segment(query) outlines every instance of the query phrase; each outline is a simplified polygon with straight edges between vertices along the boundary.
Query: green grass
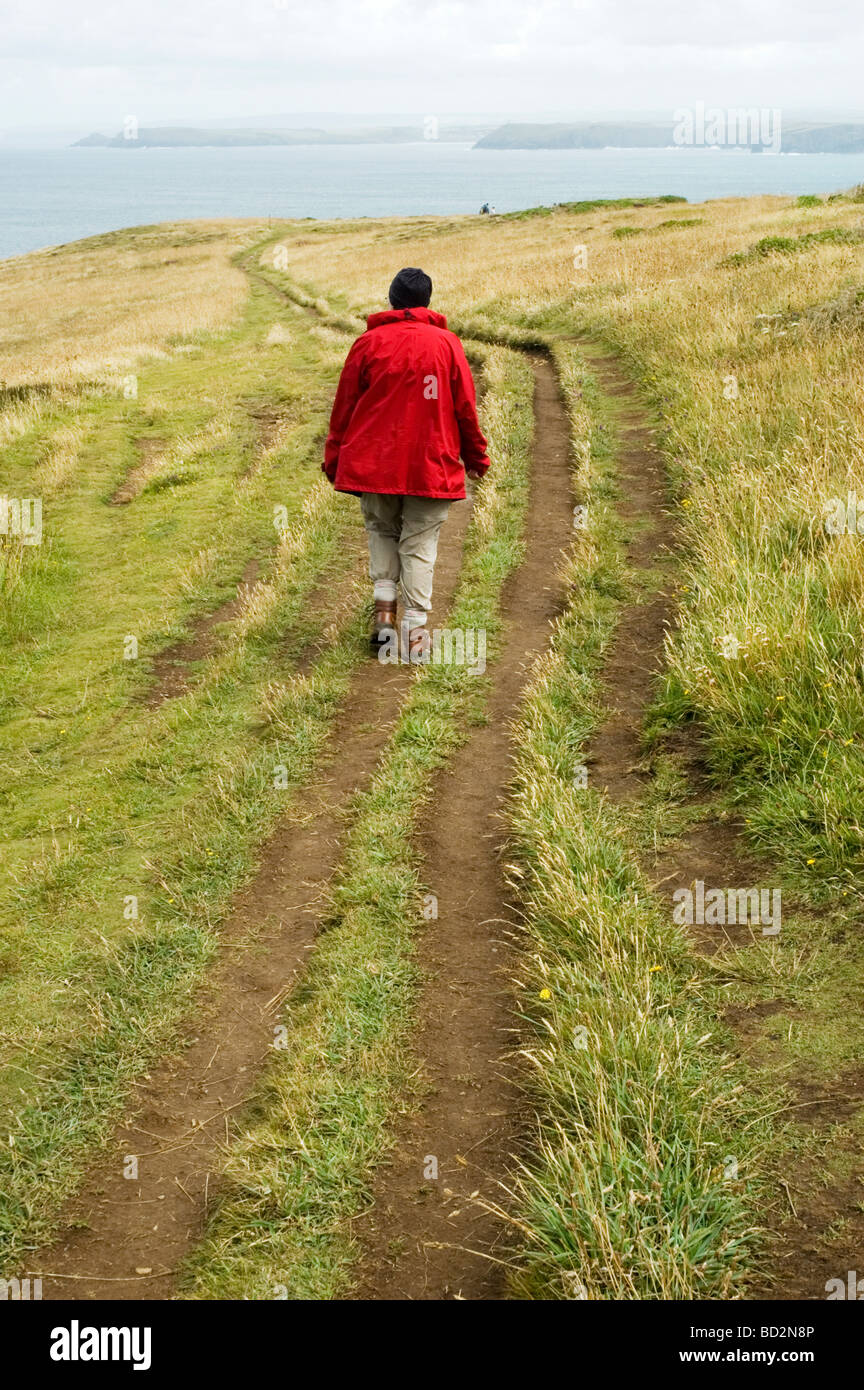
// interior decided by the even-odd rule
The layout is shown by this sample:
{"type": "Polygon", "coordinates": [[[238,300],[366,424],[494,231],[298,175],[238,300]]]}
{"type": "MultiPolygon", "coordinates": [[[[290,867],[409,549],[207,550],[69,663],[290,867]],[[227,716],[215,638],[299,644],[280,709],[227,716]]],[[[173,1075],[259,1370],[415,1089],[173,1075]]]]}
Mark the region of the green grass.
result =
{"type": "Polygon", "coordinates": [[[671,229],[687,228],[704,224],[704,218],[674,218],[664,220],[654,225],[645,227],[630,225],[624,225],[613,228],[611,234],[614,239],[625,239],[639,235],[657,235],[671,229]]]}
{"type": "Polygon", "coordinates": [[[687,203],[687,198],[670,194],[655,197],[581,200],[562,202],[551,206],[543,205],[498,215],[490,221],[494,224],[497,220],[517,221],[550,215],[557,212],[578,215],[596,211],[611,211],[629,208],[660,206],[677,203],[687,203]]]}
{"type": "Polygon", "coordinates": [[[864,233],[853,228],[835,227],[800,234],[794,237],[776,235],[763,237],[751,247],[744,251],[734,253],[727,257],[723,264],[729,266],[739,266],[774,255],[795,255],[821,245],[856,245],[864,241],[864,233]]]}
{"type": "Polygon", "coordinates": [[[514,1176],[512,1220],[520,1235],[514,1284],[517,1296],[544,1299],[656,1299],[729,1298],[740,1283],[753,1237],[753,1196],[748,1179],[756,1135],[741,1133],[745,1107],[735,1093],[738,1080],[723,1053],[712,980],[667,910],[646,888],[626,815],[583,783],[579,772],[587,740],[603,714],[595,681],[623,598],[632,592],[622,559],[623,530],[615,514],[614,413],[595,387],[589,369],[571,349],[559,350],[578,454],[587,442],[591,463],[577,479],[591,518],[572,559],[572,599],[518,718],[515,796],[511,814],[515,858],[514,881],[525,912],[525,934],[520,1001],[529,1040],[522,1050],[532,1065],[529,1095],[538,1116],[535,1143],[514,1176]],[[742,1179],[723,1176],[730,1147],[738,1159],[742,1179]]]}
{"type": "MultiPolygon", "coordinates": [[[[5,611],[3,853],[0,1031],[4,1045],[0,1113],[13,1138],[0,1149],[0,1246],[7,1257],[43,1238],[94,1149],[107,1139],[128,1098],[132,1080],[178,1042],[179,1030],[218,946],[219,928],[234,891],[254,873],[258,846],[292,797],[314,772],[353,666],[364,658],[361,599],[355,596],[341,619],[342,641],[319,660],[306,680],[292,682],[293,657],[302,638],[318,634],[334,614],[310,621],[304,603],[325,568],[334,580],[345,568],[344,539],[359,526],[353,505],[320,482],[318,443],[335,366],[301,324],[292,326],[292,353],[261,344],[279,309],[259,288],[240,324],[177,359],[158,359],[140,370],[137,402],[87,395],[80,409],[93,420],[78,470],[82,483],[52,499],[46,543],[25,555],[5,611]],[[216,639],[213,654],[191,673],[191,693],[150,710],[140,700],[152,681],[148,659],[232,593],[246,561],[256,554],[262,560],[262,584],[248,610],[216,639]],[[130,464],[130,440],[149,429],[174,440],[206,426],[216,400],[231,423],[221,442],[201,456],[201,476],[183,487],[143,493],[125,508],[106,501],[130,464]],[[244,402],[268,396],[289,399],[305,416],[248,483],[240,480],[254,455],[244,402]],[[124,635],[138,636],[139,660],[123,661],[124,635]],[[287,767],[287,790],[273,791],[273,765],[287,767]],[[288,529],[278,534],[273,523],[275,505],[285,506],[288,529]],[[124,918],[124,902],[138,898],[138,919],[124,918]]],[[[70,423],[61,401],[57,420],[70,423]]]]}

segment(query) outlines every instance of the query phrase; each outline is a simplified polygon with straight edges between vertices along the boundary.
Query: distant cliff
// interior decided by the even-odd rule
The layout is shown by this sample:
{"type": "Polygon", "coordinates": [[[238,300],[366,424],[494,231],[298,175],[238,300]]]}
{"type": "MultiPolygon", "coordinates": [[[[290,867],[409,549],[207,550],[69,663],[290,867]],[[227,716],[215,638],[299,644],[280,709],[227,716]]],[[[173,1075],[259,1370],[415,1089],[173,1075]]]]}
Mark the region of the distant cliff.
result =
{"type": "Polygon", "coordinates": [[[673,126],[635,122],[615,123],[605,122],[566,124],[506,124],[478,139],[476,148],[493,149],[533,149],[565,148],[600,149],[610,147],[656,148],[672,144],[673,126]]]}
{"type": "Polygon", "coordinates": [[[111,137],[95,132],[73,143],[75,147],[126,148],[205,147],[254,147],[273,146],[385,144],[414,142],[425,139],[446,142],[474,142],[488,131],[488,126],[477,125],[471,126],[412,127],[400,126],[335,131],[311,128],[276,130],[259,130],[220,128],[209,129],[161,127],[151,128],[140,127],[127,134],[121,133],[111,137]]]}
{"type": "MultiPolygon", "coordinates": [[[[705,139],[682,140],[679,126],[671,120],[667,123],[629,122],[587,122],[547,124],[505,124],[477,140],[476,149],[551,149],[656,148],[704,146],[716,143],[723,147],[749,148],[758,153],[764,146],[756,139],[711,140],[710,126],[706,126],[705,139]]],[[[864,123],[798,123],[782,127],[781,150],[785,153],[864,153],[864,123]]]]}
{"type": "Polygon", "coordinates": [[[766,145],[786,153],[864,153],[864,123],[801,123],[765,128],[765,139],[758,139],[758,125],[747,127],[740,112],[742,138],[730,125],[728,139],[711,128],[710,111],[695,132],[695,138],[682,138],[681,122],[604,121],[565,123],[507,123],[493,130],[484,125],[396,126],[343,130],[308,128],[265,130],[221,128],[144,127],[110,136],[95,132],[75,142],[76,147],[128,148],[235,147],[397,144],[432,139],[442,142],[472,142],[477,149],[592,149],[619,148],[650,149],[715,145],[761,152],[766,145]]]}

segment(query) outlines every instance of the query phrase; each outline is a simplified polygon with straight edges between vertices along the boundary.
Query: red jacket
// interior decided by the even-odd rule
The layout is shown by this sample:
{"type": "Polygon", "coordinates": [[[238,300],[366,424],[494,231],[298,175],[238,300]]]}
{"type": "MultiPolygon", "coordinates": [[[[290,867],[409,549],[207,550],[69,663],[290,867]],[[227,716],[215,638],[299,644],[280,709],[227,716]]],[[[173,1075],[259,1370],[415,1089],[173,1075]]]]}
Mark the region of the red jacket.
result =
{"type": "Polygon", "coordinates": [[[487,442],[478,425],[473,377],[458,337],[447,329],[445,317],[427,308],[415,307],[371,314],[366,331],[352,344],[342,372],[330,420],[323,469],[337,490],[454,499],[465,498],[465,474],[459,455],[467,468],[483,473],[488,467],[487,442]]]}

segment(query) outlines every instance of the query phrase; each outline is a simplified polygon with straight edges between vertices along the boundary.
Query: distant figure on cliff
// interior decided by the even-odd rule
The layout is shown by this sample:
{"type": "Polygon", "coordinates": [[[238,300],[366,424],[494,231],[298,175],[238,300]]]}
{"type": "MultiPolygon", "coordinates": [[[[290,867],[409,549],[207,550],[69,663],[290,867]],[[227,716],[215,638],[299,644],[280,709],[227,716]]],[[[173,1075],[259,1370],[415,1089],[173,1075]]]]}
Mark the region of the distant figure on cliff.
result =
{"type": "Polygon", "coordinates": [[[375,655],[391,649],[396,633],[398,584],[403,602],[402,632],[407,636],[408,660],[417,663],[428,659],[431,643],[427,627],[439,533],[452,501],[466,498],[465,476],[479,480],[488,469],[487,442],[478,424],[473,377],[459,338],[447,329],[446,317],[429,309],[433,281],[420,268],[402,268],[389,287],[390,310],[369,315],[367,329],[352,345],[343,368],[332,411],[322,468],[337,490],[359,495],[368,544],[374,601],[374,627],[369,641],[375,655]]]}

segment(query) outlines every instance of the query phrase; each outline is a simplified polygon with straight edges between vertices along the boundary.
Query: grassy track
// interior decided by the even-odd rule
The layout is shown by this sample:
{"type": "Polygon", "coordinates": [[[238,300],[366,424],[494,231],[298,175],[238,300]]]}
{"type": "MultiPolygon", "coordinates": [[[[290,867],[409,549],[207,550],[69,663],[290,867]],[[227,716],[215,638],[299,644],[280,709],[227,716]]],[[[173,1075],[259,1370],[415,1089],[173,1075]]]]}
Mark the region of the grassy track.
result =
{"type": "Polygon", "coordinates": [[[515,884],[524,905],[526,938],[520,1002],[529,1031],[525,1054],[531,1063],[531,1094],[538,1120],[536,1151],[516,1170],[509,1213],[522,1237],[514,1283],[517,1294],[533,1298],[697,1299],[733,1297],[753,1235],[753,1192],[724,1178],[722,1158],[748,1116],[740,1095],[740,1079],[717,1053],[714,984],[644,880],[629,820],[591,786],[584,760],[604,712],[596,681],[622,602],[634,600],[633,577],[623,564],[622,525],[616,516],[615,405],[599,391],[588,361],[571,347],[557,351],[573,426],[578,488],[588,507],[571,568],[571,602],[519,714],[512,822],[515,884]]]}
{"type": "Polygon", "coordinates": [[[12,1139],[4,1146],[1,1231],[11,1251],[41,1235],[91,1148],[106,1136],[133,1079],[166,1047],[215,949],[219,918],[254,865],[256,846],[312,768],[361,643],[349,627],[345,645],[329,652],[309,678],[291,684],[290,633],[319,574],[339,572],[341,544],[354,514],[319,482],[316,435],[323,425],[327,398],[321,382],[335,365],[301,324],[293,329],[292,373],[284,380],[285,346],[263,347],[275,310],[259,291],[241,322],[212,344],[140,371],[138,400],[127,407],[112,393],[88,398],[90,452],[78,463],[86,482],[51,502],[46,545],[27,549],[5,613],[9,660],[5,665],[3,938],[0,1019],[5,1063],[0,1098],[12,1139]],[[216,607],[250,555],[261,555],[262,575],[226,641],[199,673],[192,694],[151,712],[139,698],[151,685],[147,657],[178,635],[195,614],[216,607]],[[220,447],[211,446],[179,481],[114,509],[105,500],[125,466],[123,451],[154,416],[166,437],[186,437],[230,381],[230,430],[220,447]],[[244,401],[291,396],[299,417],[272,462],[245,487],[236,484],[253,450],[244,401]],[[138,637],[138,661],[124,661],[124,636],[138,637]],[[286,768],[278,793],[273,786],[273,765],[286,768]]]}
{"type": "MultiPolygon", "coordinates": [[[[484,680],[459,665],[433,665],[421,671],[369,789],[358,798],[342,871],[333,893],[332,918],[301,989],[288,1006],[286,1048],[271,1068],[259,1098],[260,1119],[252,1123],[228,1163],[226,1194],[189,1269],[186,1296],[212,1298],[329,1298],[345,1292],[358,1251],[350,1223],[363,1209],[371,1174],[390,1144],[390,1124],[412,1093],[411,1017],[417,982],[413,953],[422,916],[422,887],[413,868],[412,833],[428,795],[430,776],[482,715],[484,680]]],[[[448,625],[485,630],[494,644],[502,582],[519,559],[530,435],[530,372],[524,363],[498,351],[488,361],[484,422],[494,446],[498,468],[485,484],[471,522],[462,581],[448,625]]]]}

